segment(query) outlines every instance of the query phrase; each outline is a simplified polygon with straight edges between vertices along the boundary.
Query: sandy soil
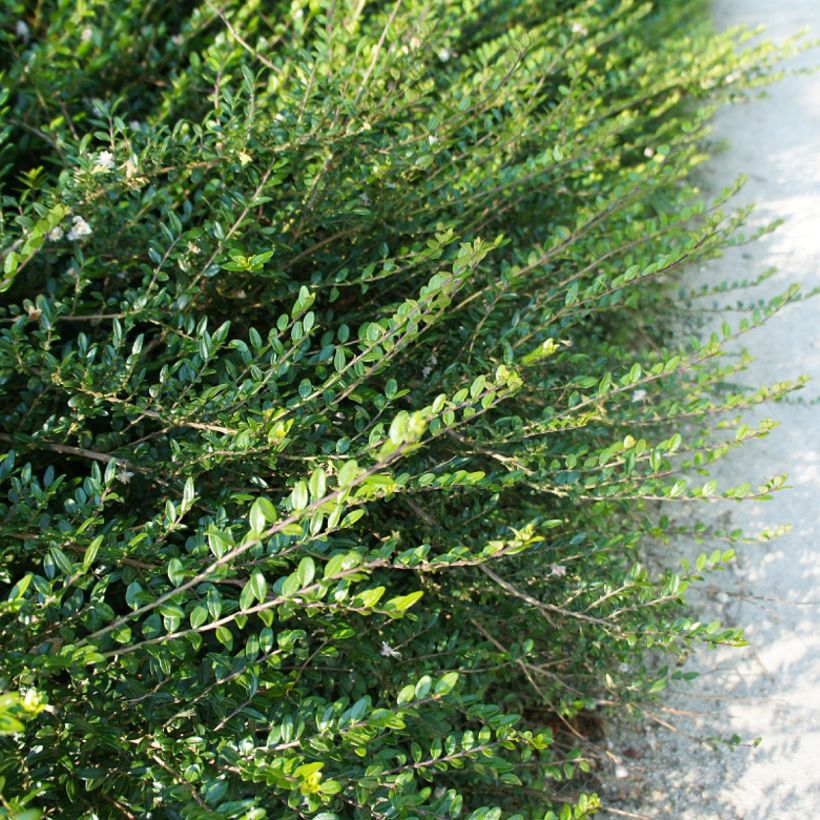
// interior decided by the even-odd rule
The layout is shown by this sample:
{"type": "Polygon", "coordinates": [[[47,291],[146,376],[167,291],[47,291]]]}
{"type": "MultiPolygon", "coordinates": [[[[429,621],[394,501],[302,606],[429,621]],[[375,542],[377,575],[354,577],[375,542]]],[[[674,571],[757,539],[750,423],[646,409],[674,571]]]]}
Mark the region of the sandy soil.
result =
{"type": "MultiPolygon", "coordinates": [[[[727,506],[717,511],[750,531],[790,522],[793,531],[774,542],[743,547],[732,569],[711,577],[700,602],[707,621],[719,616],[725,623],[745,625],[750,648],[698,653],[688,666],[703,675],[694,685],[671,692],[654,716],[675,727],[674,731],[653,720],[645,730],[618,733],[612,744],[611,787],[606,795],[610,817],[771,820],[820,818],[820,466],[820,405],[811,403],[820,393],[820,297],[793,306],[743,342],[757,360],[743,380],[752,385],[808,374],[814,380],[793,400],[763,408],[751,418],[774,417],[782,423],[768,438],[744,448],[720,465],[714,476],[724,487],[788,472],[791,489],[764,503],[727,506]],[[711,749],[697,738],[736,734],[746,739],[763,738],[759,746],[711,749]]],[[[790,77],[769,89],[768,97],[723,111],[715,123],[715,138],[728,141],[729,149],[715,157],[707,171],[708,187],[718,191],[744,172],[750,179],[737,202],[757,202],[753,225],[784,217],[786,224],[763,242],[733,250],[698,275],[713,283],[743,278],[777,265],[779,273],[753,293],[755,297],[771,297],[795,280],[806,290],[820,286],[820,73],[790,77]]],[[[766,24],[768,36],[779,40],[809,26],[813,37],[820,37],[820,0],[714,0],[714,17],[718,26],[766,24]]],[[[820,56],[816,50],[795,60],[792,66],[820,65],[820,56]]]]}

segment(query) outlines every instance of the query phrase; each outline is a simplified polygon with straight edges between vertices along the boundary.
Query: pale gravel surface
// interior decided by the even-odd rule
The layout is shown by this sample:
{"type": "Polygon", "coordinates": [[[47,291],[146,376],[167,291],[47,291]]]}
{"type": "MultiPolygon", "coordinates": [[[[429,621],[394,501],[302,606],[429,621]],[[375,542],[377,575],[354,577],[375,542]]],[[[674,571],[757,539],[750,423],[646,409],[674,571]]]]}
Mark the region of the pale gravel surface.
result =
{"type": "MultiPolygon", "coordinates": [[[[732,570],[713,576],[700,603],[707,619],[747,625],[748,649],[698,653],[687,666],[703,674],[693,687],[671,692],[655,715],[676,727],[676,732],[652,722],[647,730],[615,732],[611,747],[610,784],[604,794],[607,804],[618,810],[605,816],[728,820],[813,820],[820,817],[820,459],[820,404],[780,403],[751,415],[753,419],[771,415],[783,423],[768,438],[743,448],[722,464],[714,475],[724,487],[788,471],[792,488],[768,503],[736,505],[722,509],[749,531],[791,522],[793,532],[769,544],[744,546],[732,570]],[[746,738],[763,737],[760,746],[713,750],[691,738],[736,734],[746,738]]],[[[718,191],[744,172],[750,179],[737,201],[758,203],[753,225],[784,217],[788,222],[767,240],[732,251],[700,273],[705,281],[718,282],[752,276],[774,265],[781,271],[758,290],[760,297],[771,297],[795,280],[807,290],[820,285],[820,73],[790,77],[769,89],[767,98],[725,110],[716,119],[715,138],[728,140],[730,148],[712,161],[706,175],[708,187],[718,191]]],[[[758,358],[743,380],[755,385],[808,374],[813,380],[801,395],[810,400],[820,394],[820,301],[819,297],[791,307],[743,343],[758,358]]],[[[820,38],[820,0],[714,0],[714,17],[718,26],[766,24],[767,36],[780,40],[807,26],[820,38]]],[[[799,57],[792,66],[820,64],[817,50],[799,57]]]]}

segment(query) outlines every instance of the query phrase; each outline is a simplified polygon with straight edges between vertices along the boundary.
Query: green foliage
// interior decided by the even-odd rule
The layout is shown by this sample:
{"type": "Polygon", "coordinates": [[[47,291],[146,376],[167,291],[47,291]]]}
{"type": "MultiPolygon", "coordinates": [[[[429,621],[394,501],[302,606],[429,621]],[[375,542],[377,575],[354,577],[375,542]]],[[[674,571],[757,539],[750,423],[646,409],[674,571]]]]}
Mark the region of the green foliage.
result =
{"type": "MultiPolygon", "coordinates": [[[[589,762],[563,729],[587,709],[638,705],[667,682],[644,661],[650,647],[677,656],[694,641],[739,643],[739,632],[690,620],[682,607],[685,589],[703,570],[729,560],[738,535],[669,519],[665,502],[764,496],[779,486],[724,488],[690,481],[731,448],[764,433],[719,414],[786,393],[789,383],[751,393],[727,387],[745,362],[722,357],[722,337],[670,347],[657,329],[675,274],[720,252],[744,217],[703,203],[690,180],[713,105],[759,82],[775,54],[764,45],[737,55],[734,41],[679,22],[682,4],[551,0],[241,3],[44,2],[3,4],[2,201],[0,540],[0,723],[1,811],[65,816],[260,817],[584,817],[595,812],[598,798],[582,793],[589,762]],[[652,573],[638,560],[641,541],[675,537],[727,543],[678,575],[652,573]]],[[[724,331],[727,339],[759,323],[797,294],[790,291],[724,331]]]]}

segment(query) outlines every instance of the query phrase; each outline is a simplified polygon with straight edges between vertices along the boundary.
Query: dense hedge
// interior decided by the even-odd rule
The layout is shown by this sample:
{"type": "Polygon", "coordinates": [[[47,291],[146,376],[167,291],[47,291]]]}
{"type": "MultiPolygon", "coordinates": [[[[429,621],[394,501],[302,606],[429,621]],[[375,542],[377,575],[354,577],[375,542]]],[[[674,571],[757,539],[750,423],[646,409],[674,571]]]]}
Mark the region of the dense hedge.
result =
{"type": "MultiPolygon", "coordinates": [[[[0,594],[0,770],[4,811],[19,817],[295,817],[579,817],[595,811],[578,715],[604,706],[625,709],[663,687],[669,674],[645,663],[650,646],[678,656],[692,641],[737,642],[739,633],[687,619],[682,607],[684,588],[738,536],[669,521],[663,501],[760,495],[773,488],[718,489],[684,479],[759,431],[740,427],[725,443],[713,434],[718,412],[785,393],[785,384],[750,395],[726,388],[743,362],[720,357],[721,339],[670,347],[657,323],[673,306],[666,284],[687,266],[720,252],[743,218],[704,204],[691,180],[713,104],[758,81],[772,55],[764,46],[738,54],[732,36],[715,37],[691,17],[691,3],[606,0],[184,2],[5,0],[2,23],[2,306],[0,310],[0,594]],[[639,563],[642,540],[692,536],[724,545],[698,567],[658,577],[639,563]]],[[[729,337],[759,322],[795,295],[790,292],[724,332],[729,337]]]]}

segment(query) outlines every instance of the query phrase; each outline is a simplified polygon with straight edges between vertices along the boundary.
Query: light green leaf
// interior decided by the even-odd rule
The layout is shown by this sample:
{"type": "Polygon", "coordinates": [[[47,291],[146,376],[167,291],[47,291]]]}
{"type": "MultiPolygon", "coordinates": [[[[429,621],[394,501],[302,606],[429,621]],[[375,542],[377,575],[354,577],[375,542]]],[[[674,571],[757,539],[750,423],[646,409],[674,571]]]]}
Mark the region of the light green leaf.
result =
{"type": "Polygon", "coordinates": [[[100,535],[93,539],[86,549],[83,559],[83,570],[88,571],[92,565],[103,541],[104,535],[100,535]]]}
{"type": "Polygon", "coordinates": [[[287,577],[282,587],[282,596],[289,597],[298,592],[301,587],[297,572],[292,574],[287,577]]]}
{"type": "Polygon", "coordinates": [[[174,586],[178,586],[183,583],[185,575],[184,574],[184,566],[182,562],[179,558],[172,558],[169,562],[167,572],[169,579],[174,586]]]}
{"type": "Polygon", "coordinates": [[[266,512],[266,503],[271,509],[273,506],[269,500],[261,497],[255,500],[250,509],[248,518],[251,529],[255,532],[260,533],[265,530],[270,520],[266,512]]]}
{"type": "Polygon", "coordinates": [[[197,605],[191,612],[189,617],[191,628],[196,629],[205,623],[208,618],[208,612],[204,606],[197,605]]]}
{"type": "Polygon", "coordinates": [[[294,510],[301,511],[307,507],[309,500],[308,489],[306,483],[300,480],[296,484],[293,489],[291,495],[291,502],[294,510]]]}
{"type": "Polygon", "coordinates": [[[233,646],[233,636],[230,630],[223,626],[219,626],[215,631],[217,640],[221,643],[230,651],[233,646]]]}
{"type": "Polygon", "coordinates": [[[306,556],[299,563],[296,574],[299,580],[300,587],[308,586],[313,580],[315,573],[315,563],[312,557],[306,556]]]}
{"type": "Polygon", "coordinates": [[[424,592],[420,590],[409,594],[393,598],[386,602],[383,609],[390,615],[396,617],[403,615],[405,611],[414,605],[423,596],[424,592]]]}
{"type": "Polygon", "coordinates": [[[268,586],[265,578],[263,574],[260,570],[254,570],[251,575],[249,582],[252,592],[257,601],[261,603],[266,598],[268,586]]]}
{"type": "Polygon", "coordinates": [[[435,685],[434,692],[437,695],[447,695],[455,686],[459,679],[459,674],[456,672],[449,672],[442,676],[435,685]]]}
{"type": "Polygon", "coordinates": [[[313,472],[309,481],[309,488],[311,496],[314,501],[318,500],[325,495],[326,487],[326,477],[323,469],[318,467],[313,472]]]}

